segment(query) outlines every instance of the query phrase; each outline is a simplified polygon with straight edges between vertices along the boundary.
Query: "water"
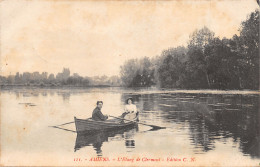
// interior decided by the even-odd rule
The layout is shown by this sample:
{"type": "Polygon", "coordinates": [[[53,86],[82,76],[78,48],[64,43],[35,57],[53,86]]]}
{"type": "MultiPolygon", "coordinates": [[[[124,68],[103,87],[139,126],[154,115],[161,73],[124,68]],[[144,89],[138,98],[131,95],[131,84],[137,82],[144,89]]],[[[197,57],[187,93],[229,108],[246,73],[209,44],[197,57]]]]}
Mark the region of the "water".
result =
{"type": "MultiPolygon", "coordinates": [[[[233,165],[258,165],[260,161],[259,131],[260,127],[259,94],[240,92],[217,92],[213,94],[206,91],[188,93],[178,92],[135,90],[126,90],[115,88],[64,89],[17,89],[1,90],[1,164],[8,165],[87,165],[133,165],[132,159],[141,158],[141,162],[135,162],[135,164],[146,166],[151,164],[164,165],[224,165],[228,166],[233,165]],[[104,100],[102,113],[117,116],[123,112],[125,98],[132,96],[140,112],[140,121],[149,124],[167,127],[167,128],[153,131],[151,127],[142,125],[132,128],[104,133],[97,133],[93,135],[80,135],[69,131],[48,127],[73,121],[74,116],[84,119],[90,117],[97,100],[104,100]],[[89,161],[94,157],[101,157],[111,160],[106,162],[89,161]],[[159,162],[151,162],[151,159],[159,159],[159,162]]],[[[61,127],[70,130],[75,130],[75,124],[69,124],[61,127]]]]}

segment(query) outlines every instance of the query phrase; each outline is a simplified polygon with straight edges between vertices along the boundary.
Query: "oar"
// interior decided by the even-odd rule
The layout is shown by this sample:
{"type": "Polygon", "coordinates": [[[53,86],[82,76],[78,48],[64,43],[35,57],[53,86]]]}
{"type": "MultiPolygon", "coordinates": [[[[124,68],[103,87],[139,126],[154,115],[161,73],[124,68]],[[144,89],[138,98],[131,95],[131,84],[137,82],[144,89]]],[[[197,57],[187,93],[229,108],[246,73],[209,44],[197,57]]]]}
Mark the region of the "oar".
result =
{"type": "Polygon", "coordinates": [[[55,126],[49,126],[49,127],[61,129],[67,131],[73,132],[76,133],[76,131],[71,130],[63,128],[62,128],[55,126]]]}
{"type": "Polygon", "coordinates": [[[68,124],[74,123],[74,121],[70,122],[68,122],[63,124],[57,125],[55,126],[62,126],[68,124]]]}
{"type": "Polygon", "coordinates": [[[137,122],[135,121],[122,118],[109,115],[111,117],[119,119],[133,122],[144,125],[152,127],[154,129],[166,129],[166,127],[162,127],[154,125],[146,124],[147,123],[137,122]]]}
{"type": "Polygon", "coordinates": [[[74,120],[73,122],[69,122],[62,124],[54,126],[50,126],[48,127],[56,128],[68,131],[75,132],[77,132],[72,130],[71,130],[59,127],[60,126],[66,125],[69,124],[74,123],[74,120]]]}

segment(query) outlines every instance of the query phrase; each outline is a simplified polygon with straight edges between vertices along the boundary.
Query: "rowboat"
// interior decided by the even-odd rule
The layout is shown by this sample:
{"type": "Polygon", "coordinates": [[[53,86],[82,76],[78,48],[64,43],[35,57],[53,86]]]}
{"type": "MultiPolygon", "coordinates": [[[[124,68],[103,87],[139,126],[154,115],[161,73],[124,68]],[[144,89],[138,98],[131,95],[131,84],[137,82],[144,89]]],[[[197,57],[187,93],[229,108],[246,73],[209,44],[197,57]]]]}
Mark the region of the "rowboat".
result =
{"type": "Polygon", "coordinates": [[[127,120],[123,120],[118,118],[106,120],[107,121],[96,121],[91,118],[85,119],[79,119],[75,117],[74,116],[74,120],[76,128],[76,132],[79,133],[88,133],[95,132],[112,130],[119,129],[123,129],[128,127],[135,126],[138,119],[138,114],[132,113],[131,114],[127,114],[127,120]],[[133,119],[128,119],[131,118],[133,119]]]}

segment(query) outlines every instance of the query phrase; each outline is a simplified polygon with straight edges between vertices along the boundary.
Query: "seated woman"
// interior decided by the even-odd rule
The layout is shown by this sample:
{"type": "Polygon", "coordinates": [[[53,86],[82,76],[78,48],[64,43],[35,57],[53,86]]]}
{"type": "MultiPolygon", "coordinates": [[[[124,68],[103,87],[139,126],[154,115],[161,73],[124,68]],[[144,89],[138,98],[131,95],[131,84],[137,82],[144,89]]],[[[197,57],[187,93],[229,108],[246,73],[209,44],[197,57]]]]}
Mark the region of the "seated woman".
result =
{"type": "Polygon", "coordinates": [[[126,119],[125,115],[126,116],[128,113],[129,117],[130,119],[130,115],[132,115],[136,116],[137,112],[137,111],[136,105],[133,104],[133,99],[132,98],[128,98],[126,101],[126,106],[125,104],[124,112],[121,117],[126,119]]]}

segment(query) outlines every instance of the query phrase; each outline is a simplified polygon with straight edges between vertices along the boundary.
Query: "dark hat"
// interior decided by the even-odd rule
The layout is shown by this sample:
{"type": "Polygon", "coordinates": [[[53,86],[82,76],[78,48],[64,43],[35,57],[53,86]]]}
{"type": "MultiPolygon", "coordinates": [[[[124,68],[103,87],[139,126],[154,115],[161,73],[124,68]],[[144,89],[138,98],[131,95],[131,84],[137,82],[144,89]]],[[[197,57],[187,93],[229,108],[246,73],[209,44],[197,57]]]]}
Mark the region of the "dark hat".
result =
{"type": "Polygon", "coordinates": [[[103,103],[103,101],[97,101],[96,105],[97,104],[98,105],[100,103],[104,104],[103,103]]]}
{"type": "Polygon", "coordinates": [[[128,100],[131,100],[133,103],[133,99],[134,98],[130,97],[128,98],[127,98],[125,102],[127,103],[125,104],[128,104],[128,100]]]}

